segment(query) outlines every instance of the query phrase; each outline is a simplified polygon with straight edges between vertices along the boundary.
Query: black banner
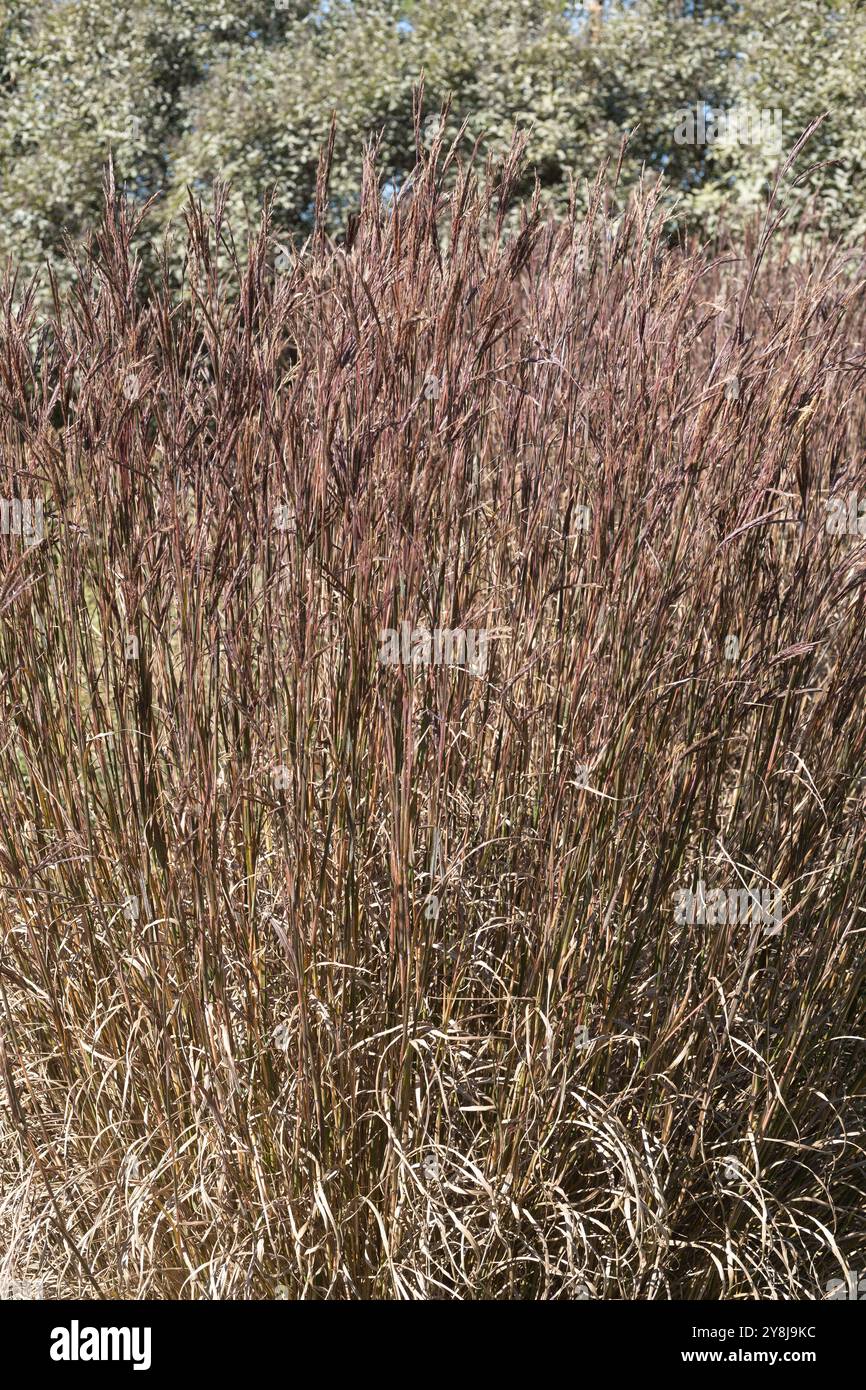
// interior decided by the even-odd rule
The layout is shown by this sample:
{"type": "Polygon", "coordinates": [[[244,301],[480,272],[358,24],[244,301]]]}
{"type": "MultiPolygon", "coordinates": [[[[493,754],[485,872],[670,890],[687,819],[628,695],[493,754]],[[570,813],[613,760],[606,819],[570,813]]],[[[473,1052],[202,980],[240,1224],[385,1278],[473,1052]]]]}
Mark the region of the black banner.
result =
{"type": "Polygon", "coordinates": [[[578,1301],[539,1308],[526,1304],[473,1303],[422,1314],[405,1304],[323,1304],[276,1302],[196,1303],[0,1301],[0,1336],[24,1366],[55,1382],[123,1375],[169,1379],[213,1373],[225,1378],[273,1368],[275,1359],[289,1375],[309,1375],[316,1358],[330,1381],[335,1372],[401,1374],[441,1379],[444,1370],[463,1379],[476,1368],[487,1376],[499,1360],[529,1357],[535,1368],[559,1367],[565,1356],[575,1371],[597,1374],[599,1361],[617,1372],[694,1371],[699,1378],[707,1367],[763,1367],[770,1377],[796,1366],[826,1375],[857,1362],[863,1335],[862,1311],[833,1296],[818,1302],[637,1303],[578,1301]],[[416,1369],[406,1363],[406,1336],[419,1353],[426,1346],[416,1369]],[[443,1319],[460,1343],[441,1342],[443,1319]],[[327,1342],[311,1340],[324,1331],[327,1342]]]}

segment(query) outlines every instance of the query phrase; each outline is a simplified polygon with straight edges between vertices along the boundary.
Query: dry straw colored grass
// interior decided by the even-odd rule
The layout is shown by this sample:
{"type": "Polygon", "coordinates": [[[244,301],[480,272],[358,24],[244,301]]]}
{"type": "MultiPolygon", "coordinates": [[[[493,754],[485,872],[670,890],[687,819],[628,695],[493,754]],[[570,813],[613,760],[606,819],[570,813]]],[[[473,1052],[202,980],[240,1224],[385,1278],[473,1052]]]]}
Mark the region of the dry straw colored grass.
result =
{"type": "Polygon", "coordinates": [[[2,1022],[0,1274],[44,1277],[48,1293],[161,1298],[820,1298],[827,1280],[864,1267],[864,548],[860,538],[826,534],[825,495],[865,489],[863,264],[777,228],[785,180],[763,224],[726,255],[667,244],[658,191],[643,191],[615,221],[601,176],[588,211],[554,223],[527,207],[518,226],[505,216],[521,155],[477,175],[437,145],[393,208],[383,208],[371,153],[360,214],[341,248],[318,231],[277,270],[270,217],[241,264],[222,213],[191,206],[183,287],[140,285],[131,248],[137,223],[109,181],[106,220],[80,264],[77,286],[37,323],[34,291],[6,279],[0,331],[3,496],[44,499],[44,540],[0,536],[0,1018],[2,1022]],[[401,623],[492,631],[487,672],[380,664],[379,632],[401,623]],[[786,904],[782,930],[676,922],[675,891],[697,882],[778,888],[786,904]]]}

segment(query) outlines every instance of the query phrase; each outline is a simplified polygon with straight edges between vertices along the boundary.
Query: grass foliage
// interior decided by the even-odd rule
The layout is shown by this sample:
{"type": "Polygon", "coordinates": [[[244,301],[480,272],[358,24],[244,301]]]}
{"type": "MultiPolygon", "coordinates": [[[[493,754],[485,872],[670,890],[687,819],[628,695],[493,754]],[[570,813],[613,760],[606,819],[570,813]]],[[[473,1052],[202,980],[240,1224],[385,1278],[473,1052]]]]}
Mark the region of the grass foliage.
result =
{"type": "Polygon", "coordinates": [[[863,264],[829,246],[802,247],[780,227],[782,187],[762,222],[729,249],[666,245],[658,192],[642,189],[614,222],[601,175],[586,212],[546,221],[529,205],[518,228],[504,214],[521,169],[519,142],[502,168],[455,170],[438,144],[389,208],[369,155],[360,216],[343,248],[318,230],[299,253],[275,247],[268,215],[241,264],[218,196],[211,211],[189,205],[183,292],[141,281],[133,248],[139,220],[107,183],[106,219],[48,317],[36,319],[36,292],[7,275],[0,306],[0,483],[4,497],[43,500],[44,537],[0,536],[0,1273],[45,1278],[48,1293],[156,1298],[822,1298],[827,1280],[864,1267],[864,904],[866,790],[864,540],[827,532],[827,497],[866,493],[863,264]],[[380,662],[381,632],[401,625],[487,631],[487,669],[380,662]],[[676,893],[696,886],[773,888],[785,903],[780,927],[676,920],[676,893]]]}

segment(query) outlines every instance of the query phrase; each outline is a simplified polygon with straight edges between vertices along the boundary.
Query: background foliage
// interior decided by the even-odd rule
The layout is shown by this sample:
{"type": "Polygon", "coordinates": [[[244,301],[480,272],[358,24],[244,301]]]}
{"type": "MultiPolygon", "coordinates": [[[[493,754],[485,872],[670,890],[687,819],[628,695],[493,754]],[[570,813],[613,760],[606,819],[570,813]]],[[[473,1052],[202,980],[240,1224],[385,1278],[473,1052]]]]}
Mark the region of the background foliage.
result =
{"type": "Polygon", "coordinates": [[[536,175],[555,205],[563,208],[573,179],[581,199],[602,158],[616,155],[624,133],[632,132],[621,186],[638,181],[644,168],[667,173],[680,218],[711,233],[722,219],[738,220],[762,203],[777,156],[744,147],[727,152],[678,146],[672,141],[677,109],[696,102],[782,107],[787,149],[813,117],[829,112],[809,158],[828,162],[791,195],[823,230],[857,237],[866,224],[862,106],[866,49],[866,10],[850,0],[788,4],[781,0],[711,3],[644,0],[584,5],[552,0],[281,0],[154,0],[139,4],[102,0],[1,0],[0,10],[0,254],[10,254],[28,270],[57,257],[65,230],[78,236],[93,224],[99,209],[102,166],[111,151],[119,180],[139,199],[160,192],[159,216],[147,225],[156,238],[182,205],[188,185],[202,193],[216,175],[231,179],[233,209],[254,212],[266,188],[275,188],[277,223],[287,232],[304,235],[310,223],[317,157],[334,110],[338,117],[332,184],[332,226],[338,233],[358,198],[362,147],[369,135],[381,136],[379,167],[397,185],[416,162],[411,92],[423,71],[428,112],[452,97],[448,134],[468,122],[465,145],[482,136],[485,153],[501,154],[516,124],[531,128],[526,183],[536,175]]]}

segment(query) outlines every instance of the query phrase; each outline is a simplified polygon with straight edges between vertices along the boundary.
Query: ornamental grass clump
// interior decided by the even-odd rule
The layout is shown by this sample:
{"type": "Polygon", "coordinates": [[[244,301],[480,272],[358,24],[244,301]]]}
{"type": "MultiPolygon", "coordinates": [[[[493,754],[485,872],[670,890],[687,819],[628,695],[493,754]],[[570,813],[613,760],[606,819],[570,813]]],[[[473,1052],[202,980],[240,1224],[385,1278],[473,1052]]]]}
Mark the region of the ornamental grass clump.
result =
{"type": "Polygon", "coordinates": [[[0,1070],[0,1276],[43,1279],[48,1295],[117,1298],[815,1298],[866,1265],[864,1083],[866,550],[859,527],[827,528],[839,498],[866,497],[863,261],[781,224],[784,178],[761,226],[714,250],[674,241],[657,188],[620,202],[607,175],[562,220],[510,209],[522,151],[479,173],[437,142],[420,156],[410,189],[383,203],[373,153],[366,159],[361,207],[340,243],[324,235],[329,156],[320,167],[317,228],[305,245],[286,245],[267,205],[246,259],[238,259],[220,190],[210,208],[189,204],[182,282],[144,283],[134,249],[141,222],[107,180],[105,221],[74,258],[74,282],[40,318],[34,289],[7,273],[0,312],[0,1070]],[[484,661],[427,659],[432,633],[483,635],[484,661]]]}

